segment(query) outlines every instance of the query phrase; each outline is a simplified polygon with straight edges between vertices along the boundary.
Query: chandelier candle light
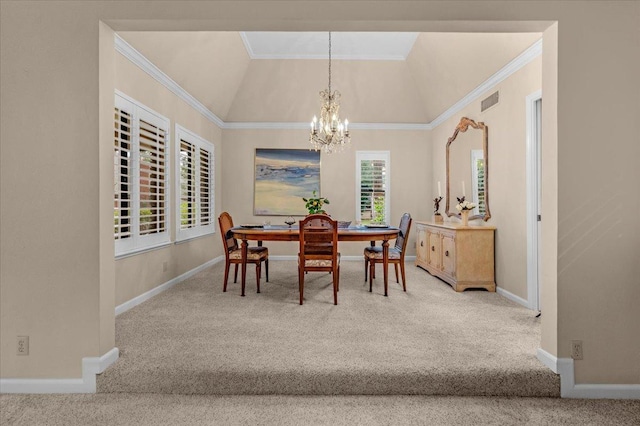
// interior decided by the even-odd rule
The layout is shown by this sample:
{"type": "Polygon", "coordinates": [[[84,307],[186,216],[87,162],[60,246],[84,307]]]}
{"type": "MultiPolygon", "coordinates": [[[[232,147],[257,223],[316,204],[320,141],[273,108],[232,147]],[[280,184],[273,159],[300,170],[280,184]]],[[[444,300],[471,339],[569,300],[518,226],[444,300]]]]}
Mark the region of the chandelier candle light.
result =
{"type": "Polygon", "coordinates": [[[337,91],[331,92],[331,32],[329,32],[329,57],[328,88],[320,92],[322,102],[319,122],[316,116],[314,116],[311,125],[311,130],[309,140],[316,151],[321,150],[327,153],[339,152],[343,150],[345,145],[350,143],[350,137],[348,129],[348,120],[341,121],[339,115],[339,110],[340,106],[339,101],[341,94],[337,91]]]}

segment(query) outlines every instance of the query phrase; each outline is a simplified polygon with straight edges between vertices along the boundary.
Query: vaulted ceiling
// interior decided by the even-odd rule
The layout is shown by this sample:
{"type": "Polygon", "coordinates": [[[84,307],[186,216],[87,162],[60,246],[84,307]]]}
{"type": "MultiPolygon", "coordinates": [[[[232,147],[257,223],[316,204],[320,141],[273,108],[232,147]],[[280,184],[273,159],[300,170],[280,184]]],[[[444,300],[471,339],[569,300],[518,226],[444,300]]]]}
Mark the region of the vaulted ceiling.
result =
{"type": "MultiPolygon", "coordinates": [[[[320,101],[319,92],[327,87],[328,79],[328,33],[250,33],[228,32],[120,32],[121,37],[225,122],[306,122],[319,111],[320,101]]],[[[341,115],[356,123],[429,123],[537,41],[542,35],[538,33],[332,33],[332,89],[342,92],[341,115]]]]}

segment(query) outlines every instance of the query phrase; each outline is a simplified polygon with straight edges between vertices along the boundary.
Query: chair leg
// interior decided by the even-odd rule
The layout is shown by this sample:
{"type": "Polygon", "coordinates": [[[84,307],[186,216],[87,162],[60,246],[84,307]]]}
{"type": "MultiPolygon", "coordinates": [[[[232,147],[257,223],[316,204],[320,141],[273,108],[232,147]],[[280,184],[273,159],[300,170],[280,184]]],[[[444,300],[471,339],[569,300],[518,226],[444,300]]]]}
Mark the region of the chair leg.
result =
{"type": "Polygon", "coordinates": [[[336,305],[338,304],[338,279],[339,279],[338,275],[337,268],[334,267],[333,274],[333,304],[336,305]]]}
{"type": "Polygon", "coordinates": [[[266,282],[269,282],[269,260],[267,259],[265,260],[266,274],[266,282]]]}
{"type": "Polygon", "coordinates": [[[400,264],[401,273],[402,277],[403,290],[406,292],[406,284],[405,271],[405,267],[403,259],[400,264]]]}
{"type": "Polygon", "coordinates": [[[235,265],[234,279],[234,283],[237,283],[237,279],[238,273],[239,265],[237,262],[235,265]]]}
{"type": "Polygon", "coordinates": [[[364,261],[365,267],[365,274],[364,279],[365,283],[367,282],[367,278],[369,265],[369,261],[367,257],[365,255],[365,263],[364,261]]]}
{"type": "Polygon", "coordinates": [[[396,263],[394,263],[395,270],[395,274],[397,283],[400,283],[399,279],[398,268],[398,264],[396,263]]]}
{"type": "Polygon", "coordinates": [[[227,290],[228,274],[229,276],[230,263],[228,262],[225,263],[224,281],[223,288],[223,292],[226,292],[227,290]]]}
{"type": "Polygon", "coordinates": [[[260,293],[260,287],[261,269],[261,262],[257,262],[256,265],[256,271],[257,289],[257,293],[260,293]]]}
{"type": "Polygon", "coordinates": [[[304,276],[306,271],[303,271],[303,269],[299,267],[299,293],[300,297],[299,304],[303,306],[303,300],[304,282],[304,276]]]}
{"type": "Polygon", "coordinates": [[[339,293],[340,277],[340,267],[338,264],[337,271],[337,290],[339,293]]]}
{"type": "Polygon", "coordinates": [[[370,262],[369,277],[369,291],[372,292],[372,281],[374,277],[375,264],[374,262],[370,262]]]}

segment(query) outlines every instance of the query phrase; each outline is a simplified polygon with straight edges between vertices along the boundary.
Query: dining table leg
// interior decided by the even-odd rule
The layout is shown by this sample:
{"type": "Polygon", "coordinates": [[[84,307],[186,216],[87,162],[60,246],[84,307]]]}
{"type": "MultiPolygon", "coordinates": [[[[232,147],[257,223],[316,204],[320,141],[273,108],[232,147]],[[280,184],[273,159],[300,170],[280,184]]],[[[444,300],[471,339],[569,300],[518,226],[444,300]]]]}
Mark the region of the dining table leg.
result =
{"type": "Polygon", "coordinates": [[[384,239],[382,246],[383,256],[383,262],[384,284],[384,295],[388,297],[388,261],[389,243],[388,239],[384,239]]]}
{"type": "Polygon", "coordinates": [[[248,253],[248,244],[247,240],[243,239],[242,242],[241,246],[242,268],[241,292],[241,296],[244,297],[245,295],[246,273],[248,253]]]}

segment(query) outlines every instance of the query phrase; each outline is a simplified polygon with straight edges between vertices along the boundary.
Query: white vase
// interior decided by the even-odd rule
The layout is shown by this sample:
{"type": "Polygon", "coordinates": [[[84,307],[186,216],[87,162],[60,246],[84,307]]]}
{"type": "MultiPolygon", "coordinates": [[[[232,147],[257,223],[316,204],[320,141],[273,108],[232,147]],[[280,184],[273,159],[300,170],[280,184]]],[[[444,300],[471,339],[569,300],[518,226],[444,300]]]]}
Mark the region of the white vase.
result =
{"type": "Polygon", "coordinates": [[[462,210],[461,213],[462,226],[468,226],[468,222],[470,210],[462,210]]]}

